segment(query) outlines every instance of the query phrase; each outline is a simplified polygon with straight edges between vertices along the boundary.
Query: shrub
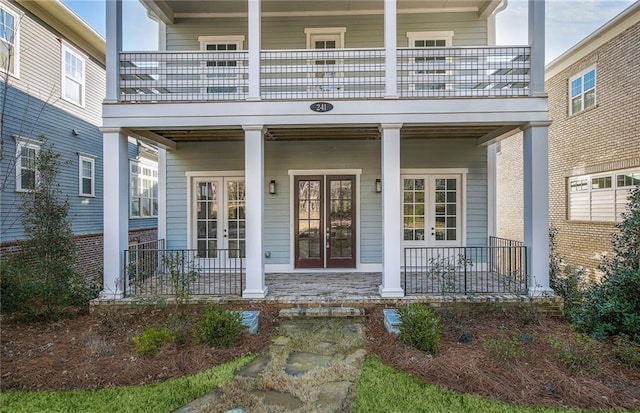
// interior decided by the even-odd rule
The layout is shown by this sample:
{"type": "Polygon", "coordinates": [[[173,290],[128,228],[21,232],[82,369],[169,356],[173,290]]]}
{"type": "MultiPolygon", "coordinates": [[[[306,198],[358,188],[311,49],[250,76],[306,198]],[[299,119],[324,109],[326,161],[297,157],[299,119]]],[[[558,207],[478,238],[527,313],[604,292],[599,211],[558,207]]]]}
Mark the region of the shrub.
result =
{"type": "Polygon", "coordinates": [[[202,317],[196,324],[194,331],[194,338],[200,343],[206,344],[211,347],[229,347],[236,342],[244,331],[241,314],[238,312],[224,309],[217,305],[212,304],[207,307],[202,317]]]}
{"type": "Polygon", "coordinates": [[[439,315],[433,310],[427,306],[422,304],[412,304],[408,306],[398,308],[398,313],[401,323],[399,326],[400,334],[399,338],[405,344],[434,355],[438,348],[442,329],[442,323],[439,315]]]}
{"type": "Polygon", "coordinates": [[[503,325],[500,330],[500,336],[496,339],[484,339],[484,347],[489,357],[499,363],[503,363],[509,366],[513,366],[526,358],[526,354],[524,346],[525,341],[531,342],[533,337],[524,335],[514,334],[511,338],[507,337],[506,330],[503,325]]]}
{"type": "Polygon", "coordinates": [[[623,221],[616,225],[618,230],[612,237],[612,244],[613,254],[611,258],[605,257],[599,268],[605,273],[601,282],[593,285],[587,290],[580,310],[575,313],[572,319],[576,327],[601,339],[611,335],[626,334],[635,342],[640,343],[640,276],[640,186],[631,191],[627,210],[623,215],[623,221]]]}
{"type": "Polygon", "coordinates": [[[598,369],[598,357],[596,343],[591,337],[583,333],[572,330],[566,339],[563,339],[558,336],[551,337],[547,340],[551,347],[557,351],[559,359],[574,373],[578,372],[581,370],[594,371],[598,369]]]}
{"type": "Polygon", "coordinates": [[[175,340],[175,332],[165,327],[158,329],[149,326],[141,335],[133,337],[132,340],[135,345],[137,353],[143,356],[152,356],[164,345],[175,340]]]}
{"type": "Polygon", "coordinates": [[[632,341],[627,335],[621,334],[613,339],[613,353],[617,359],[621,361],[624,364],[630,367],[640,367],[640,345],[632,341]]]}

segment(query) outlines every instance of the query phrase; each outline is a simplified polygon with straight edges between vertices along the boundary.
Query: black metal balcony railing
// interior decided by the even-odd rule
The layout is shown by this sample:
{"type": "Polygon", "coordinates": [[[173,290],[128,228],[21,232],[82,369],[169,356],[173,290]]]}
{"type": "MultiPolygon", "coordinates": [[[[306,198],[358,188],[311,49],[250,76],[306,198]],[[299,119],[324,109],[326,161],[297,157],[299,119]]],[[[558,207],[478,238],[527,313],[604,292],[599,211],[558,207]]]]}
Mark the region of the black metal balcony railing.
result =
{"type": "MultiPolygon", "coordinates": [[[[397,52],[397,90],[400,98],[414,99],[458,97],[529,96],[530,47],[515,47],[399,48],[397,52]]],[[[120,100],[124,102],[242,101],[248,97],[249,81],[248,52],[187,51],[183,52],[120,52],[120,100]]],[[[260,95],[263,100],[329,99],[376,99],[384,97],[386,92],[385,49],[379,48],[361,49],[287,50],[262,50],[260,56],[260,95]]]]}
{"type": "Polygon", "coordinates": [[[526,248],[522,245],[505,246],[459,247],[405,247],[404,266],[404,288],[406,294],[494,294],[498,293],[515,294],[527,294],[527,275],[526,248]]]}
{"type": "Polygon", "coordinates": [[[232,249],[220,249],[209,252],[211,258],[201,258],[198,250],[178,249],[164,249],[164,242],[156,244],[137,244],[124,252],[124,297],[150,297],[173,296],[210,295],[241,295],[243,287],[244,271],[240,250],[232,249]]]}

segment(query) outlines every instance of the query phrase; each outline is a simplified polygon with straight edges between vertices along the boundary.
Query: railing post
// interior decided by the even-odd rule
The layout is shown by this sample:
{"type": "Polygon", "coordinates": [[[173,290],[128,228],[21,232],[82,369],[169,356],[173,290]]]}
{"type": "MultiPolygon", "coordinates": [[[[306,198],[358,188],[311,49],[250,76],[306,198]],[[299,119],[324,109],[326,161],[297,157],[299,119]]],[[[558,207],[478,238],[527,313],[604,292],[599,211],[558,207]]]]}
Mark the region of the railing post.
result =
{"type": "Polygon", "coordinates": [[[119,54],[122,49],[122,0],[106,0],[106,36],[107,40],[106,45],[106,93],[105,102],[117,102],[120,95],[120,71],[119,54]]]}

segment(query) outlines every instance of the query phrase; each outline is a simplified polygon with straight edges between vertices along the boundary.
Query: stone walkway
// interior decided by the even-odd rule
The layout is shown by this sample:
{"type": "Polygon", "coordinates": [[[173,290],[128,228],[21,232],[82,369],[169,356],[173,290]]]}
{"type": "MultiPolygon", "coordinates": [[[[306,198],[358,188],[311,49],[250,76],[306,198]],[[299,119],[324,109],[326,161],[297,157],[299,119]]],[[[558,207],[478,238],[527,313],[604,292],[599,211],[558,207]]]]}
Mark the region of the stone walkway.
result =
{"type": "Polygon", "coordinates": [[[304,310],[284,309],[280,316],[291,318],[281,322],[278,331],[267,351],[237,371],[235,380],[223,387],[215,390],[175,412],[180,413],[215,412],[252,413],[298,412],[339,413],[349,411],[365,353],[364,346],[366,341],[362,315],[364,311],[356,309],[343,309],[332,314],[332,318],[326,318],[319,314],[307,314],[304,310]]]}

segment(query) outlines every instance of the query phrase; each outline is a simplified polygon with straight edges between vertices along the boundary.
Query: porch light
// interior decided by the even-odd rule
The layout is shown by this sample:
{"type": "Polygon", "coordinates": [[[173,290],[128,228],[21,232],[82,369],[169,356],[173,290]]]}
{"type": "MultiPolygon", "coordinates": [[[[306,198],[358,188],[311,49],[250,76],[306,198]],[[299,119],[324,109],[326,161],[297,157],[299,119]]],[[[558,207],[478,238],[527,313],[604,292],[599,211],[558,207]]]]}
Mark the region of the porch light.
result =
{"type": "Polygon", "coordinates": [[[271,180],[269,183],[269,194],[276,194],[276,182],[275,180],[271,180]]]}
{"type": "Polygon", "coordinates": [[[382,183],[380,178],[377,178],[375,182],[375,189],[376,193],[381,193],[382,191],[382,183]]]}

